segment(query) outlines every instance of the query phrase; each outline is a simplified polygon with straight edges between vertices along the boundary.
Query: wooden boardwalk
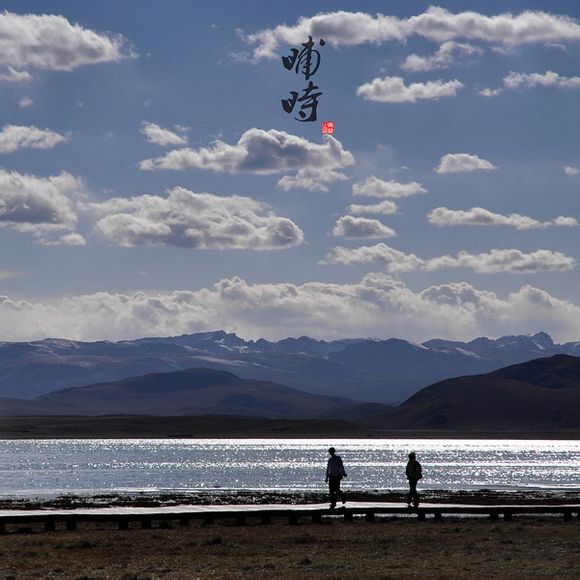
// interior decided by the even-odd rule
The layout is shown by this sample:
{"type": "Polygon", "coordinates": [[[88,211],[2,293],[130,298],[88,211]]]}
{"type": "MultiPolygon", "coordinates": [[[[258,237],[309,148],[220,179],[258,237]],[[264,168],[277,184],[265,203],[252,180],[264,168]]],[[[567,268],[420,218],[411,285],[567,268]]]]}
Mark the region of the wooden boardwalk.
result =
{"type": "Polygon", "coordinates": [[[324,517],[341,518],[348,523],[356,517],[363,517],[370,523],[378,516],[398,516],[415,517],[422,521],[429,517],[440,521],[446,516],[470,516],[487,517],[492,520],[510,521],[516,515],[554,515],[563,517],[563,521],[571,521],[575,515],[580,522],[580,504],[548,505],[481,505],[426,503],[414,510],[401,503],[381,502],[347,502],[346,506],[330,510],[327,503],[290,505],[280,504],[208,505],[185,505],[158,507],[107,507],[99,508],[23,510],[0,510],[0,533],[5,533],[10,525],[18,527],[33,524],[44,525],[44,530],[51,531],[60,526],[70,531],[76,530],[79,523],[88,522],[116,523],[120,529],[129,529],[132,525],[147,529],[153,527],[154,522],[177,522],[184,526],[193,521],[200,521],[206,524],[218,522],[232,522],[238,525],[244,525],[250,520],[256,520],[263,524],[270,524],[274,518],[286,520],[290,525],[305,522],[320,523],[324,517]]]}

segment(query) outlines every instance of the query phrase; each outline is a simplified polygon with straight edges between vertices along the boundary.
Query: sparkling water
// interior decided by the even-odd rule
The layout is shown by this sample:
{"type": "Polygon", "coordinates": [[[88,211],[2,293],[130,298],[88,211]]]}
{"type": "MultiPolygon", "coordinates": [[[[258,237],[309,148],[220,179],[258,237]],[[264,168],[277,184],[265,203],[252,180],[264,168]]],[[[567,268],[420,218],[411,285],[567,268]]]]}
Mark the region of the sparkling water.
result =
{"type": "Polygon", "coordinates": [[[420,485],[425,489],[470,490],[479,489],[511,490],[534,489],[567,490],[580,488],[580,442],[559,440],[507,440],[411,439],[367,440],[358,439],[332,440],[293,439],[128,439],[56,440],[0,440],[0,497],[12,497],[141,492],[163,493],[214,490],[311,491],[323,490],[328,447],[332,445],[342,457],[348,476],[343,485],[346,490],[401,490],[407,488],[404,472],[408,452],[415,451],[423,467],[424,478],[420,485]]]}

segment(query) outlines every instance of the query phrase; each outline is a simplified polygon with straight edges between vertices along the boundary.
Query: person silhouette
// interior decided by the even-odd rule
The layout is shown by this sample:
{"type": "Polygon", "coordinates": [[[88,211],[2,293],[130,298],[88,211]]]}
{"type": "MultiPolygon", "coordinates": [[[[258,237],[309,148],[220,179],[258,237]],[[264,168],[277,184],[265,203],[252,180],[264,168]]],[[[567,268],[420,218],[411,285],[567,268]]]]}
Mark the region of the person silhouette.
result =
{"type": "Polygon", "coordinates": [[[409,508],[413,507],[417,508],[419,505],[419,495],[417,491],[417,482],[423,477],[421,464],[416,459],[416,454],[412,451],[408,456],[409,460],[406,466],[406,475],[409,485],[409,492],[407,496],[407,503],[409,508]]]}
{"type": "Polygon", "coordinates": [[[329,484],[330,509],[334,509],[336,505],[336,497],[339,496],[344,506],[346,500],[343,492],[340,487],[342,478],[347,476],[341,457],[337,455],[334,447],[330,447],[328,451],[330,455],[327,466],[325,482],[329,484]]]}

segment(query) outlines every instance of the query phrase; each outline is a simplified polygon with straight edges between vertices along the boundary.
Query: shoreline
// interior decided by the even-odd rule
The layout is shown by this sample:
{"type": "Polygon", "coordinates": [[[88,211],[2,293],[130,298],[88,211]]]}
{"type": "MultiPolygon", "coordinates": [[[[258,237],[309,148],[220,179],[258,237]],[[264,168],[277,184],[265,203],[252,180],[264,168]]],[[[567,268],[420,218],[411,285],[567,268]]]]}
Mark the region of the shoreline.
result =
{"type": "MultiPolygon", "coordinates": [[[[129,507],[159,507],[177,505],[239,505],[286,504],[295,505],[323,503],[328,500],[328,493],[324,491],[287,492],[247,490],[210,490],[187,492],[135,492],[96,494],[63,494],[56,497],[12,497],[0,498],[0,510],[76,509],[81,508],[129,507]]],[[[434,490],[426,489],[421,491],[421,501],[431,503],[443,503],[489,505],[499,504],[522,505],[547,505],[576,504],[580,503],[580,490],[512,490],[508,491],[484,489],[476,490],[434,490]]],[[[346,491],[347,501],[397,502],[406,503],[406,490],[376,490],[372,491],[346,491]]]]}

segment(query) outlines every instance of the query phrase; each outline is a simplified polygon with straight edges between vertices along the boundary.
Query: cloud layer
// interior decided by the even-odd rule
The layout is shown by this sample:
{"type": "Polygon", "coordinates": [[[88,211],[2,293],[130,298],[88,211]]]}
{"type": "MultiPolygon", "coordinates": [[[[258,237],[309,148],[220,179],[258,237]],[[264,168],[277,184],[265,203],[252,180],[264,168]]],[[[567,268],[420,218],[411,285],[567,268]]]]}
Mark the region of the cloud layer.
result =
{"type": "Polygon", "coordinates": [[[304,283],[252,284],[238,277],[221,280],[211,288],[154,293],[139,292],[128,294],[99,293],[69,297],[50,302],[17,301],[5,296],[0,297],[0,323],[5,341],[28,340],[54,336],[83,340],[130,339],[145,336],[163,336],[219,329],[234,330],[243,337],[278,339],[288,336],[308,335],[320,338],[333,338],[358,336],[399,337],[420,341],[435,337],[464,340],[483,335],[492,336],[546,330],[560,340],[576,340],[580,334],[580,306],[555,297],[543,290],[527,285],[504,297],[462,282],[431,286],[417,292],[384,274],[370,273],[358,282],[347,284],[312,282],[304,283]]]}
{"type": "Polygon", "coordinates": [[[373,246],[364,246],[357,248],[336,247],[320,263],[325,264],[333,264],[352,265],[356,264],[381,265],[390,273],[408,272],[418,270],[431,271],[450,268],[468,268],[479,274],[494,274],[498,273],[529,274],[550,271],[563,272],[571,270],[575,267],[575,259],[562,253],[544,249],[540,249],[530,253],[525,253],[517,249],[493,249],[488,253],[473,254],[461,250],[456,256],[446,255],[426,260],[420,258],[414,254],[406,254],[383,243],[379,243],[373,246]]]}
{"type": "Polygon", "coordinates": [[[130,198],[113,198],[104,202],[86,204],[86,208],[97,216],[96,229],[106,240],[122,246],[168,245],[202,249],[227,249],[266,250],[283,249],[303,243],[303,231],[289,219],[265,212],[267,206],[250,198],[238,196],[222,197],[208,193],[195,193],[181,187],[170,190],[167,197],[146,195],[130,198]]]}
{"type": "Polygon", "coordinates": [[[389,42],[403,42],[408,38],[416,35],[438,43],[461,39],[511,46],[533,43],[566,42],[580,42],[580,25],[571,18],[538,11],[525,11],[515,15],[508,13],[489,16],[473,11],[454,13],[446,9],[432,6],[422,13],[408,18],[401,18],[379,14],[373,15],[361,12],[340,11],[323,13],[309,18],[301,17],[294,26],[280,25],[270,29],[265,29],[245,37],[246,41],[254,47],[254,58],[278,58],[281,46],[299,44],[310,35],[317,39],[322,38],[335,47],[345,47],[366,44],[378,45],[389,42]]]}
{"type": "Polygon", "coordinates": [[[234,146],[217,139],[210,147],[197,149],[187,148],[174,150],[161,157],[142,161],[138,166],[143,170],[183,170],[192,168],[212,170],[218,172],[234,173],[243,172],[266,175],[271,174],[296,172],[295,176],[285,176],[278,182],[282,188],[303,187],[310,189],[326,191],[328,182],[347,178],[340,170],[354,164],[354,157],[349,151],[345,150],[339,140],[327,135],[322,144],[313,143],[303,138],[281,131],[273,129],[267,131],[253,128],[245,132],[234,146]]]}

